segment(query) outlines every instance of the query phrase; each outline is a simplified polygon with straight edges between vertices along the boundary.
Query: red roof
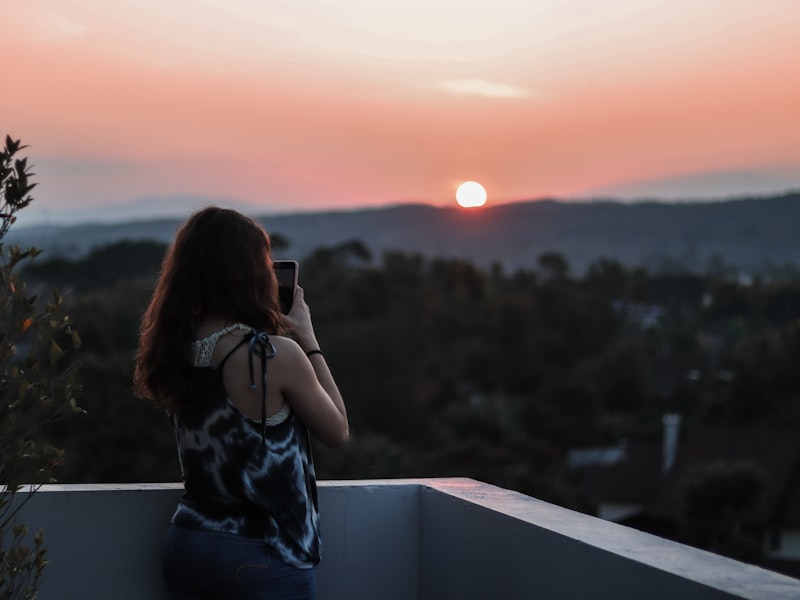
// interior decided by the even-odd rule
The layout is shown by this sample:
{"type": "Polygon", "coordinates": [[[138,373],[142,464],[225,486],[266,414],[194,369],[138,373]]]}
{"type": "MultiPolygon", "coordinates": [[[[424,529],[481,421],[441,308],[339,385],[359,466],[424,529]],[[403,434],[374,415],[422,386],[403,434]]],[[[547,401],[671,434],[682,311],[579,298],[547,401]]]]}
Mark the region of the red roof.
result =
{"type": "Polygon", "coordinates": [[[761,525],[772,523],[787,525],[800,525],[800,431],[752,426],[703,426],[690,431],[679,445],[674,465],[664,478],[661,473],[662,446],[660,442],[630,443],[623,460],[612,466],[591,467],[584,471],[584,489],[591,499],[598,503],[612,502],[642,504],[647,514],[658,519],[673,520],[677,511],[678,495],[682,481],[691,469],[700,465],[720,461],[736,462],[747,461],[756,464],[765,476],[765,485],[757,505],[744,514],[745,522],[761,525]]]}
{"type": "Polygon", "coordinates": [[[800,431],[748,426],[704,426],[689,432],[686,439],[679,445],[675,463],[664,481],[657,499],[647,511],[656,517],[673,518],[676,512],[680,483],[692,468],[704,464],[720,461],[746,461],[756,464],[766,477],[765,486],[757,504],[744,514],[745,521],[756,524],[775,522],[800,524],[800,512],[797,501],[791,506],[787,505],[790,496],[800,494],[800,431]]]}

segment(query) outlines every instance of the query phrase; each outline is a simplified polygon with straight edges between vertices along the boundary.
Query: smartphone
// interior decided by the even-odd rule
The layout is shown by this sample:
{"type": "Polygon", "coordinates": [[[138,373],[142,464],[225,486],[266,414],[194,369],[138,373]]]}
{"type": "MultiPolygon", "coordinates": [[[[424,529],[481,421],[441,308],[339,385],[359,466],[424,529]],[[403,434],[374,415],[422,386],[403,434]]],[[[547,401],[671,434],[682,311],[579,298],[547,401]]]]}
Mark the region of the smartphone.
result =
{"type": "Polygon", "coordinates": [[[278,292],[280,307],[283,314],[287,314],[290,310],[292,306],[295,290],[298,283],[298,277],[299,265],[297,261],[291,260],[275,260],[273,266],[278,284],[278,292]]]}

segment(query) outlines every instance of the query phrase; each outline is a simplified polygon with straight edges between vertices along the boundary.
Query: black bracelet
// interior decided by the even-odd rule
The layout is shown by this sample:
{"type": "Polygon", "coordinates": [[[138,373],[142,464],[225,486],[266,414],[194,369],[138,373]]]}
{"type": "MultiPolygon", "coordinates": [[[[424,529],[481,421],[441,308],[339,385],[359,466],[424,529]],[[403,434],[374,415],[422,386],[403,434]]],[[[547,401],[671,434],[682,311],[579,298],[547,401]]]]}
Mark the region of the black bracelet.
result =
{"type": "Polygon", "coordinates": [[[310,357],[314,354],[318,354],[324,357],[324,356],[323,352],[319,349],[312,349],[314,350],[307,351],[306,354],[309,358],[310,357]]]}

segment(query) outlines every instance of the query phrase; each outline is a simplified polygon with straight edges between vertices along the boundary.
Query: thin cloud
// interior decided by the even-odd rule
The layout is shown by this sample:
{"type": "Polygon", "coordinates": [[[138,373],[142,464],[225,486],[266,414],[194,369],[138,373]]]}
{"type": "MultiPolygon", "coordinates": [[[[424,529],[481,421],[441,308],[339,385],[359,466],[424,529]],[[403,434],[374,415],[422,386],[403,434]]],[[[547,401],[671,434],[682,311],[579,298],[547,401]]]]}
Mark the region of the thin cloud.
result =
{"type": "Polygon", "coordinates": [[[84,35],[88,29],[86,26],[60,14],[54,13],[50,13],[46,22],[46,28],[49,33],[56,36],[77,37],[84,35]]]}
{"type": "Polygon", "coordinates": [[[459,79],[457,80],[448,80],[440,83],[440,87],[446,91],[459,94],[474,95],[496,98],[522,98],[534,96],[531,92],[515,86],[479,79],[459,79]]]}

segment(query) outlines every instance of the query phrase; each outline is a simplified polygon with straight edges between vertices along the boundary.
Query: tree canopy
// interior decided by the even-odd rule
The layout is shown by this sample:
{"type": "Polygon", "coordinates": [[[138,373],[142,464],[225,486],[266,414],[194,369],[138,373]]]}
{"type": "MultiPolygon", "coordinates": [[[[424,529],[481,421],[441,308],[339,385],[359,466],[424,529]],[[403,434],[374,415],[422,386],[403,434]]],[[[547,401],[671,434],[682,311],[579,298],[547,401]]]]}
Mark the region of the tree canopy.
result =
{"type": "MultiPolygon", "coordinates": [[[[711,422],[800,425],[797,372],[800,281],[742,283],[714,276],[652,274],[601,258],[581,277],[571,276],[566,259],[552,253],[541,257],[539,270],[507,272],[497,265],[485,271],[466,260],[432,258],[390,251],[375,260],[356,239],[333,247],[319,248],[301,261],[300,275],[325,352],[347,401],[353,440],[344,452],[316,452],[321,477],[471,476],[556,501],[571,494],[563,459],[570,448],[659,437],[662,413],[681,412],[688,426],[711,422]]],[[[73,262],[57,258],[28,269],[32,280],[58,281],[84,342],[82,367],[86,414],[52,428],[53,439],[68,449],[61,479],[68,482],[177,480],[179,472],[167,419],[159,410],[131,396],[130,381],[139,318],[147,303],[165,246],[120,241],[73,262]]]]}

